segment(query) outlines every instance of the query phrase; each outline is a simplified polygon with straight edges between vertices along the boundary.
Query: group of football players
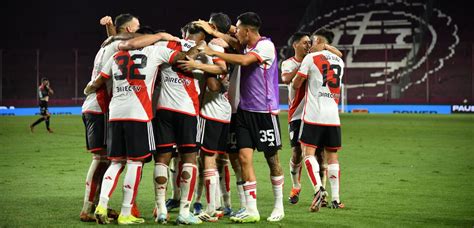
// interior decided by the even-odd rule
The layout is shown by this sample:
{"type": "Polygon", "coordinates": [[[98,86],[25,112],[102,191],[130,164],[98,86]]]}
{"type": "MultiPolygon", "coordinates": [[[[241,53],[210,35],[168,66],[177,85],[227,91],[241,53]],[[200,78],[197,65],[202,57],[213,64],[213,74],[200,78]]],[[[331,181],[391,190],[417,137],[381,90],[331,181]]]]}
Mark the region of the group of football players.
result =
{"type": "MultiPolygon", "coordinates": [[[[284,176],[278,153],[282,146],[279,121],[279,69],[276,49],[270,38],[260,35],[261,19],[256,13],[248,12],[238,15],[235,27],[225,13],[212,13],[209,21],[197,20],[183,26],[180,38],[164,32],[157,32],[146,26],[141,26],[137,17],[126,13],[117,16],[114,22],[108,15],[99,22],[106,26],[109,37],[104,41],[95,58],[91,80],[83,91],[87,96],[82,108],[87,148],[93,155],[86,179],[86,188],[80,220],[106,224],[115,218],[119,224],[136,224],[145,223],[137,208],[136,198],[144,164],[154,160],[155,207],[153,214],[157,223],[165,224],[170,220],[168,210],[179,208],[176,224],[195,224],[218,221],[222,216],[230,216],[231,221],[237,223],[252,223],[261,220],[257,205],[257,182],[253,162],[254,150],[262,152],[268,164],[274,197],[274,208],[266,221],[277,222],[284,218],[283,193],[284,176]],[[119,214],[107,206],[124,168],[122,209],[119,214]],[[239,209],[232,210],[230,199],[230,165],[234,172],[240,204],[239,209]],[[166,201],[168,181],[173,188],[172,196],[166,201]],[[207,206],[203,209],[200,197],[205,193],[207,206]]],[[[340,52],[330,44],[335,34],[322,28],[312,34],[296,32],[290,39],[296,55],[281,64],[281,79],[289,88],[289,132],[292,149],[290,165],[292,184],[289,202],[297,204],[301,188],[300,179],[303,161],[315,193],[309,209],[316,212],[323,206],[344,208],[339,198],[339,183],[340,175],[337,151],[342,147],[338,106],[344,66],[340,52]],[[325,179],[327,175],[331,186],[331,204],[326,201],[325,179]]]]}

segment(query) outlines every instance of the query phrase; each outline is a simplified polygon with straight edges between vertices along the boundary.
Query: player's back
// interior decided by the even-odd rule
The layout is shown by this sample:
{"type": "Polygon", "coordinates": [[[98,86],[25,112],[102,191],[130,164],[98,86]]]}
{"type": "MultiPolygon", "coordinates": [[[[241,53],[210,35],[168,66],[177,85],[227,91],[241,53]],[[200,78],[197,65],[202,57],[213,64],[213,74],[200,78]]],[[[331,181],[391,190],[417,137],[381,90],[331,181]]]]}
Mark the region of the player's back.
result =
{"type": "Polygon", "coordinates": [[[158,66],[165,62],[169,62],[173,57],[176,52],[168,48],[155,46],[149,46],[142,49],[126,51],[120,51],[114,54],[105,67],[103,72],[107,76],[112,77],[113,82],[112,99],[110,105],[110,121],[128,120],[139,121],[149,121],[152,117],[152,112],[151,99],[155,81],[158,70],[158,66]]]}
{"type": "Polygon", "coordinates": [[[304,117],[305,122],[327,125],[339,125],[340,123],[338,112],[338,107],[340,96],[341,82],[343,75],[345,65],[342,59],[336,55],[328,51],[325,50],[308,54],[303,61],[299,72],[306,72],[307,76],[308,84],[307,96],[305,104],[304,117]]]}

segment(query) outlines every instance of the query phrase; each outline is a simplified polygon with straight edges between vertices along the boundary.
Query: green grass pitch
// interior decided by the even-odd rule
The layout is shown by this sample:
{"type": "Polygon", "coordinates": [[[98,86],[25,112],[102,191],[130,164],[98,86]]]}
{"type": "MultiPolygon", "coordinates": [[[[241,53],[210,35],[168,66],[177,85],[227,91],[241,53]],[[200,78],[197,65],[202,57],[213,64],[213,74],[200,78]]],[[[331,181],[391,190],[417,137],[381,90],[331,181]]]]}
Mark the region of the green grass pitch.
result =
{"type": "MultiPolygon", "coordinates": [[[[204,224],[199,226],[226,227],[253,226],[320,227],[432,227],[444,226],[453,227],[474,227],[474,115],[386,115],[364,114],[342,114],[343,149],[340,153],[341,175],[341,198],[347,209],[339,210],[323,209],[317,213],[310,213],[308,209],[313,193],[305,169],[302,178],[302,194],[298,205],[290,205],[287,200],[291,185],[288,164],[290,153],[285,112],[280,117],[284,146],[280,156],[285,172],[284,196],[286,217],[280,223],[269,223],[265,220],[272,210],[273,200],[268,168],[262,154],[255,152],[255,163],[258,181],[258,205],[262,221],[255,225],[234,225],[226,218],[214,224],[204,224]]],[[[80,116],[53,116],[50,123],[55,134],[48,134],[44,128],[44,124],[37,126],[33,135],[27,126],[38,117],[0,117],[0,227],[77,226],[93,226],[97,224],[80,222],[79,217],[84,191],[84,180],[92,156],[85,150],[84,128],[80,116]]],[[[152,163],[148,163],[145,167],[138,195],[138,205],[146,220],[146,225],[154,225],[152,217],[153,200],[152,163]]],[[[119,186],[112,197],[111,208],[120,209],[122,192],[119,186]]],[[[232,187],[233,205],[237,208],[238,202],[234,184],[232,187]]],[[[173,211],[170,218],[175,220],[177,213],[173,211]]],[[[232,184],[236,181],[232,175],[232,184]]]]}

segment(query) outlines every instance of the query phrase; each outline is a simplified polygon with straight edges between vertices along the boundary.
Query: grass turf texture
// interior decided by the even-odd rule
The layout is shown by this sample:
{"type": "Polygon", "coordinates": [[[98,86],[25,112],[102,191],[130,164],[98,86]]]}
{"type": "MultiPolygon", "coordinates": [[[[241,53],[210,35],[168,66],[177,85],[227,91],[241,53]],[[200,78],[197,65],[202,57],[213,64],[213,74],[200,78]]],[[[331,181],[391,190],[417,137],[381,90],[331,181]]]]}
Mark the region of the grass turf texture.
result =
{"type": "MultiPolygon", "coordinates": [[[[265,220],[273,208],[273,197],[267,165],[261,152],[254,155],[258,182],[258,205],[261,215],[261,221],[257,226],[322,227],[413,226],[427,227],[440,226],[472,227],[474,223],[474,156],[472,147],[474,139],[474,115],[394,115],[342,114],[343,149],[340,153],[341,175],[341,198],[347,209],[339,210],[323,209],[317,213],[307,212],[313,193],[305,168],[302,173],[302,192],[298,205],[290,205],[287,201],[291,186],[288,164],[290,153],[285,112],[280,117],[284,147],[280,154],[281,162],[285,172],[284,199],[286,216],[282,222],[270,223],[265,220]]],[[[51,126],[55,133],[47,134],[43,123],[37,126],[34,134],[30,134],[28,125],[39,117],[0,117],[0,226],[88,226],[96,224],[79,222],[79,217],[84,191],[84,179],[92,157],[85,149],[84,128],[80,116],[52,116],[51,126]]],[[[155,225],[152,218],[153,199],[152,162],[145,165],[137,201],[147,225],[155,225]]],[[[119,184],[109,205],[113,208],[120,210],[122,192],[119,184]]],[[[233,224],[227,217],[217,223],[205,224],[200,226],[225,227],[250,226],[233,224]]],[[[235,210],[238,205],[233,176],[232,175],[232,199],[235,210]]],[[[175,221],[177,214],[176,209],[171,213],[171,219],[175,221]]]]}

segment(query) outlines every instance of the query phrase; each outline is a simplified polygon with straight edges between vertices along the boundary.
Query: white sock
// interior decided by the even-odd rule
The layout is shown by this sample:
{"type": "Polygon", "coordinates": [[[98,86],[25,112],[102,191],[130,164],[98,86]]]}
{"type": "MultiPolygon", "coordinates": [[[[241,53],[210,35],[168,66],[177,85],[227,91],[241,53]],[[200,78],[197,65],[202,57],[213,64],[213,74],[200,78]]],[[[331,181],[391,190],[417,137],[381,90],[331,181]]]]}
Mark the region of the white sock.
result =
{"type": "Polygon", "coordinates": [[[300,180],[302,167],[302,163],[296,164],[293,163],[291,159],[290,160],[290,170],[292,183],[293,188],[298,189],[302,188],[301,187],[300,180]]]}
{"type": "Polygon", "coordinates": [[[225,207],[231,208],[230,185],[230,175],[228,163],[227,161],[223,166],[220,174],[219,175],[219,179],[220,191],[222,195],[223,201],[225,207]]]}
{"type": "Polygon", "coordinates": [[[281,176],[271,176],[272,187],[274,196],[274,208],[278,208],[283,210],[283,191],[284,177],[283,175],[281,176]]]}
{"type": "Polygon", "coordinates": [[[127,216],[131,215],[131,209],[135,201],[138,191],[138,187],[140,183],[141,176],[143,165],[142,161],[137,161],[127,160],[127,170],[123,184],[123,200],[121,212],[122,216],[127,216]]]}
{"type": "Polygon", "coordinates": [[[167,214],[166,201],[166,189],[168,181],[168,171],[169,167],[162,163],[155,163],[154,170],[154,174],[155,196],[155,204],[157,208],[157,213],[160,214],[160,213],[167,214]],[[162,184],[158,184],[157,179],[158,177],[165,178],[166,182],[162,184]]]}
{"type": "Polygon", "coordinates": [[[335,201],[340,202],[339,196],[340,178],[340,169],[339,164],[329,164],[328,167],[328,174],[329,182],[331,186],[331,197],[332,201],[337,200],[335,201]]]}
{"type": "Polygon", "coordinates": [[[222,207],[222,193],[220,187],[220,177],[219,173],[217,169],[215,169],[216,177],[216,196],[215,194],[216,209],[222,207]]]}
{"type": "Polygon", "coordinates": [[[193,198],[194,189],[196,184],[197,174],[197,166],[190,163],[184,163],[182,166],[182,171],[180,177],[180,186],[181,192],[180,209],[179,214],[185,217],[189,216],[190,205],[193,198]],[[189,176],[189,178],[184,180],[183,176],[184,173],[188,173],[188,175],[184,175],[185,176],[189,176]]]}
{"type": "Polygon", "coordinates": [[[113,160],[104,175],[101,187],[99,206],[106,208],[108,207],[108,201],[115,189],[119,178],[121,173],[122,173],[124,167],[122,163],[114,161],[113,160]]]}
{"type": "Polygon", "coordinates": [[[93,182],[93,177],[95,173],[100,162],[100,157],[96,155],[94,155],[86,177],[86,185],[84,198],[84,202],[82,210],[82,212],[89,213],[91,212],[91,210],[93,203],[96,189],[97,189],[96,183],[93,182]]]}
{"type": "Polygon", "coordinates": [[[319,190],[322,185],[321,184],[321,179],[319,173],[320,168],[315,156],[306,156],[304,159],[305,164],[307,169],[307,172],[311,182],[312,183],[315,190],[315,192],[319,190]]]}
{"type": "Polygon", "coordinates": [[[206,211],[209,215],[210,214],[214,213],[216,210],[216,202],[217,178],[216,174],[215,169],[205,169],[203,173],[206,192],[207,207],[206,211]]]}
{"type": "Polygon", "coordinates": [[[253,215],[257,214],[258,215],[259,213],[257,207],[257,182],[255,181],[253,182],[245,182],[243,185],[246,201],[246,209],[248,213],[253,215]]]}
{"type": "Polygon", "coordinates": [[[246,200],[245,193],[243,187],[244,182],[241,175],[241,170],[240,168],[237,170],[234,169],[234,170],[236,178],[236,184],[237,190],[239,197],[240,204],[240,208],[246,208],[246,200]]]}

